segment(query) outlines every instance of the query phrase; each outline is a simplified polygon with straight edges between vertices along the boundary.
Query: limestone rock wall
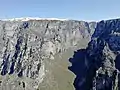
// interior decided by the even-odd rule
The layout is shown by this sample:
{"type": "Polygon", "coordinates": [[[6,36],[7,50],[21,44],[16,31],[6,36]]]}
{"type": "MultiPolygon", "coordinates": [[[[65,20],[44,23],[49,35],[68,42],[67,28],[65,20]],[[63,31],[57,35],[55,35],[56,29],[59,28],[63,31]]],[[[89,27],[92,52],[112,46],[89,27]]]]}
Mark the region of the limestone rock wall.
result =
{"type": "Polygon", "coordinates": [[[70,20],[66,21],[54,20],[33,20],[23,21],[17,20],[19,21],[0,21],[0,75],[0,90],[34,90],[38,89],[39,84],[43,81],[46,74],[45,73],[45,66],[44,62],[46,59],[50,59],[50,60],[54,59],[54,55],[58,54],[63,53],[68,49],[77,46],[77,44],[84,43],[84,39],[87,42],[91,40],[91,36],[94,32],[96,23],[93,22],[89,23],[82,21],[78,21],[70,20]]]}
{"type": "Polygon", "coordinates": [[[73,58],[70,59],[70,61],[72,64],[72,65],[69,69],[76,74],[76,78],[74,82],[74,87],[75,85],[76,90],[120,90],[120,64],[120,42],[120,19],[112,19],[114,20],[110,20],[102,21],[98,22],[94,32],[91,38],[91,40],[86,48],[87,49],[81,49],[76,52],[75,53],[73,57],[73,58]],[[79,63],[78,65],[78,61],[79,59],[79,63]]]}

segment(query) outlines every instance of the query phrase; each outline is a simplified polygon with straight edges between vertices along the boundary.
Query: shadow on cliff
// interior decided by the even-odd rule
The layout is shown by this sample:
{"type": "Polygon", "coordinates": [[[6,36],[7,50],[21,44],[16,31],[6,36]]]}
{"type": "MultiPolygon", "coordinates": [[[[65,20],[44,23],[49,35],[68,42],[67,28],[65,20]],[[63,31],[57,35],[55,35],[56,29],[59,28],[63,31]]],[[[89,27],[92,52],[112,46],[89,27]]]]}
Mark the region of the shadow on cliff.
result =
{"type": "MultiPolygon", "coordinates": [[[[96,75],[96,72],[101,65],[100,65],[101,63],[99,61],[95,61],[95,56],[91,56],[90,58],[87,54],[87,50],[85,49],[79,49],[81,50],[76,50],[78,51],[74,52],[73,58],[71,58],[70,57],[69,62],[71,62],[72,66],[68,67],[69,70],[73,72],[76,76],[76,77],[73,84],[75,88],[75,90],[93,90],[93,82],[94,78],[96,75]]],[[[113,78],[114,77],[109,77],[107,74],[103,75],[102,74],[98,74],[97,78],[96,76],[96,81],[98,84],[95,85],[97,85],[96,88],[98,90],[112,90],[112,86],[111,88],[112,84],[111,81],[113,78]],[[105,80],[105,84],[102,84],[103,80],[105,80]],[[101,78],[101,81],[98,79],[101,78]]],[[[116,62],[120,62],[120,56],[118,56],[118,60],[117,58],[116,62]]],[[[120,67],[118,64],[117,66],[119,66],[118,68],[120,67]]],[[[97,58],[99,59],[98,56],[97,58]]]]}
{"type": "Polygon", "coordinates": [[[76,77],[73,84],[76,90],[88,90],[87,87],[89,88],[90,86],[90,84],[85,83],[87,82],[87,81],[85,77],[87,77],[88,69],[88,62],[86,58],[86,50],[85,49],[82,49],[75,51],[72,59],[71,57],[69,60],[70,63],[71,61],[72,66],[68,67],[69,70],[73,72],[76,76],[76,77]],[[86,84],[89,85],[89,86],[86,86],[86,84]]]}

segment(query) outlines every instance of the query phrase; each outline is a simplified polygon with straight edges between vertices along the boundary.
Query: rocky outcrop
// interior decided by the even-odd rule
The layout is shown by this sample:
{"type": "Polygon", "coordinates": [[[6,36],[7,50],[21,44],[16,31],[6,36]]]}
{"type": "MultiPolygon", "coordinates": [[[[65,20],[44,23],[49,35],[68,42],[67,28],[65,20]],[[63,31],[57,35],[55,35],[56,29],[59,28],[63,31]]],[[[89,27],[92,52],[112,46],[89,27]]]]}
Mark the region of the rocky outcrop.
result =
{"type": "MultiPolygon", "coordinates": [[[[120,60],[120,53],[119,55],[120,48],[119,44],[120,34],[120,19],[109,20],[97,22],[89,22],[70,20],[46,20],[48,19],[40,20],[28,19],[26,20],[0,21],[0,78],[0,90],[62,90],[58,88],[60,88],[61,80],[58,79],[62,75],[58,75],[58,78],[53,75],[61,74],[67,71],[66,68],[63,72],[59,72],[58,68],[64,69],[61,64],[58,56],[63,57],[67,55],[64,53],[69,53],[70,49],[74,50],[75,48],[80,50],[75,51],[73,57],[68,60],[73,64],[69,68],[76,76],[74,83],[74,87],[78,90],[120,90],[120,76],[119,72],[120,68],[119,64],[120,60]],[[44,87],[41,89],[42,85],[44,87]],[[59,84],[58,81],[56,81],[59,80],[59,84]]],[[[67,75],[64,79],[68,77],[67,75]]],[[[65,85],[66,86],[69,88],[69,86],[65,85]]],[[[64,63],[64,59],[62,62],[64,63]]]]}
{"type": "Polygon", "coordinates": [[[0,81],[0,90],[39,90],[39,86],[43,81],[45,82],[44,78],[46,75],[46,71],[50,73],[50,70],[46,70],[46,66],[45,63],[48,59],[51,60],[55,58],[53,57],[57,54],[64,53],[67,49],[75,47],[79,44],[83,43],[87,44],[91,39],[91,37],[95,29],[96,23],[94,22],[86,23],[88,22],[81,21],[67,20],[63,21],[57,20],[35,20],[19,21],[21,20],[16,21],[12,20],[14,21],[0,21],[0,74],[1,72],[0,81]]]}
{"type": "Polygon", "coordinates": [[[91,38],[91,40],[86,48],[87,49],[81,49],[74,53],[74,57],[69,60],[72,64],[72,66],[68,68],[76,74],[76,78],[74,82],[74,87],[75,85],[76,90],[120,90],[120,69],[119,64],[120,60],[119,56],[120,56],[119,50],[120,52],[120,19],[113,19],[115,20],[110,20],[102,21],[98,22],[94,32],[91,38]]]}

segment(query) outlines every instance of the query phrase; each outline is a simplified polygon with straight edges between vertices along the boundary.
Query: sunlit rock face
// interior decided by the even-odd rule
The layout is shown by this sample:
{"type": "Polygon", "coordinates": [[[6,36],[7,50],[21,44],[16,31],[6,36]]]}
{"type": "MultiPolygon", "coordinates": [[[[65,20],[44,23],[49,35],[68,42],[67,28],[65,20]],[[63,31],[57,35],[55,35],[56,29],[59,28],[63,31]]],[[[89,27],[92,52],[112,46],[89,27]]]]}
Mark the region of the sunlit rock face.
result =
{"type": "MultiPolygon", "coordinates": [[[[0,90],[66,90],[59,85],[62,85],[61,80],[67,83],[69,82],[64,80],[69,77],[68,73],[65,77],[64,71],[65,72],[67,68],[63,67],[65,62],[64,60],[59,65],[60,58],[56,58],[54,57],[60,55],[58,56],[62,57],[66,56],[67,51],[77,49],[72,57],[69,61],[73,64],[69,68],[76,76],[73,84],[76,90],[120,90],[120,76],[119,72],[120,68],[120,44],[120,19],[109,20],[97,22],[89,22],[70,20],[53,20],[55,19],[49,20],[45,19],[41,20],[28,19],[26,20],[10,20],[0,21],[0,90]],[[62,74],[57,77],[57,73],[62,74]],[[60,69],[55,69],[59,67],[60,69]]],[[[72,84],[71,82],[68,83],[72,84]]],[[[74,89],[67,89],[72,90],[74,89]]]]}
{"type": "Polygon", "coordinates": [[[68,68],[72,71],[72,72],[76,74],[76,78],[74,82],[74,87],[75,85],[76,90],[120,90],[120,74],[119,72],[120,68],[119,64],[120,64],[120,27],[120,19],[113,19],[115,20],[110,20],[102,21],[98,22],[94,32],[91,38],[91,40],[86,48],[87,49],[81,49],[74,53],[74,54],[73,58],[69,59],[72,64],[72,66],[68,68]],[[78,63],[79,61],[79,65],[78,63]]]}
{"type": "MultiPolygon", "coordinates": [[[[58,20],[35,20],[19,21],[21,20],[16,21],[12,20],[14,21],[0,21],[0,75],[0,90],[39,90],[40,85],[43,81],[46,82],[46,79],[43,79],[46,77],[46,73],[48,73],[52,71],[50,69],[46,71],[46,66],[48,66],[44,63],[47,62],[48,58],[49,60],[53,60],[55,55],[57,54],[61,54],[65,52],[70,48],[77,47],[77,45],[83,43],[87,46],[87,44],[91,39],[91,37],[94,32],[96,26],[95,22],[86,23],[88,22],[80,21],[68,20],[64,21],[58,20]]],[[[119,37],[117,36],[113,36],[111,35],[111,40],[105,39],[109,42],[114,42],[113,38],[114,39],[114,37],[119,39],[119,37]]],[[[118,48],[111,43],[111,49],[115,49],[118,48]]],[[[57,63],[57,60],[53,61],[57,63]]],[[[55,90],[60,90],[59,88],[55,90]]],[[[51,76],[47,77],[47,78],[51,78],[49,77],[51,76]]],[[[92,41],[95,42],[97,41],[92,41]]],[[[46,90],[48,89],[43,89],[46,90]]],[[[53,90],[55,89],[50,89],[53,90]]]]}

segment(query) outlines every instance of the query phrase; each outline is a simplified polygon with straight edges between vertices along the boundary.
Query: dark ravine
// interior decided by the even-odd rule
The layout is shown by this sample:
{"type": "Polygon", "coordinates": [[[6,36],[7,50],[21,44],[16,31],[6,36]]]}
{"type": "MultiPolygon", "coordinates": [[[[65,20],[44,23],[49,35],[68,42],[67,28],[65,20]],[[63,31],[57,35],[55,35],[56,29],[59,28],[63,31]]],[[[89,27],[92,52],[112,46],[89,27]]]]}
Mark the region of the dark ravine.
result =
{"type": "Polygon", "coordinates": [[[73,64],[69,68],[76,76],[74,83],[74,88],[75,86],[76,90],[120,90],[120,52],[120,19],[112,19],[114,20],[110,20],[102,21],[98,22],[94,32],[91,38],[91,40],[86,48],[87,49],[81,49],[74,53],[73,58],[70,58],[69,61],[73,64]]]}

